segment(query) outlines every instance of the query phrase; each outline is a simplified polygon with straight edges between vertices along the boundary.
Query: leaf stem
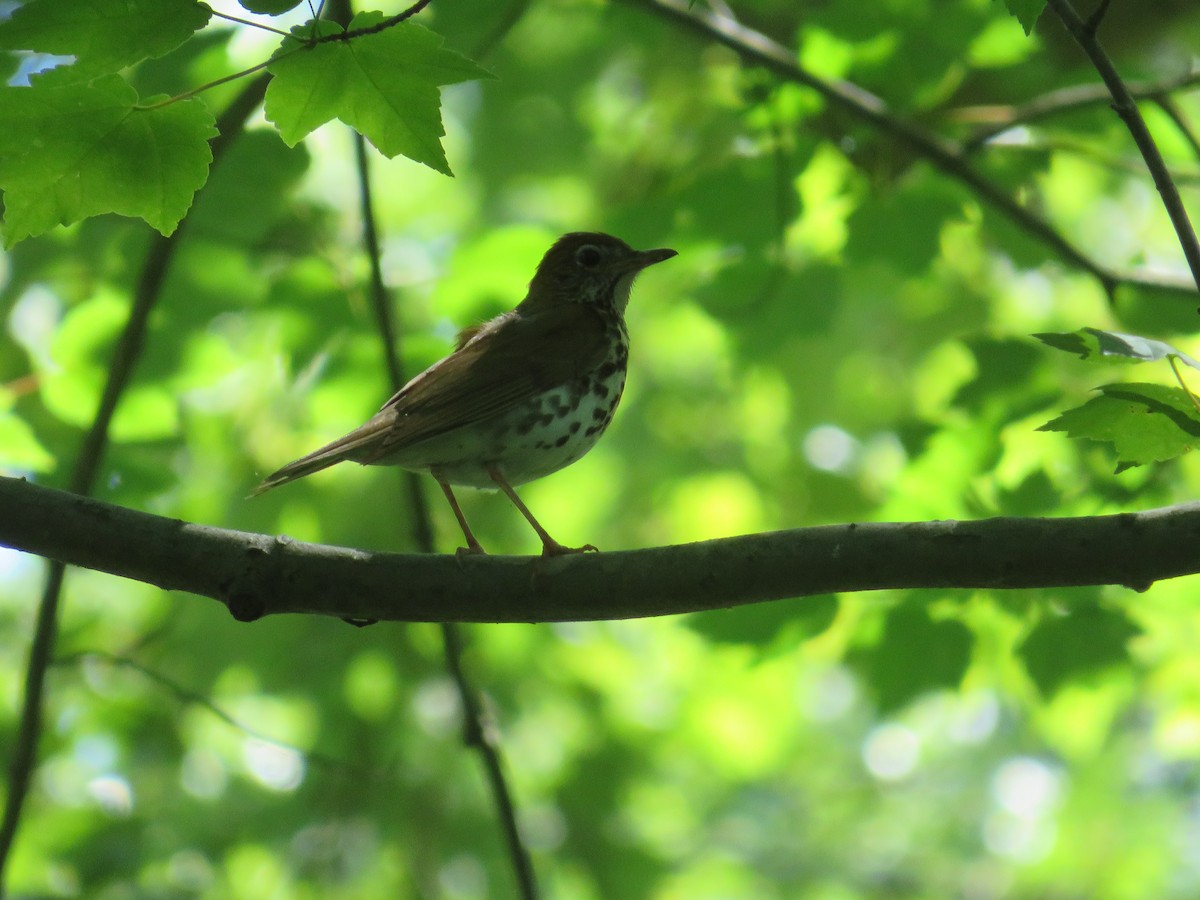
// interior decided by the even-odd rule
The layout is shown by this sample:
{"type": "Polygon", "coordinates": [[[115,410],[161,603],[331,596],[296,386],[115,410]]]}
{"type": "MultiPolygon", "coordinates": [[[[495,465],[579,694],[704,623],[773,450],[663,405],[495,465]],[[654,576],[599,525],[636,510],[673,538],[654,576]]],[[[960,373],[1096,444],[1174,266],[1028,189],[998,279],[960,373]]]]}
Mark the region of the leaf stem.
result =
{"type": "MultiPolygon", "coordinates": [[[[419,0],[407,9],[370,27],[311,37],[308,41],[291,48],[275,52],[269,59],[243,70],[211,81],[153,104],[135,105],[135,109],[143,111],[158,109],[188,99],[213,88],[261,70],[286,57],[320,44],[335,41],[346,41],[362,36],[380,32],[399,24],[423,10],[433,0],[419,0]]],[[[291,34],[250,21],[230,16],[221,16],[233,21],[264,28],[287,37],[291,34]]]]}
{"type": "Polygon", "coordinates": [[[270,59],[251,67],[209,82],[163,100],[156,103],[135,105],[134,109],[141,111],[149,111],[165,107],[191,98],[207,90],[238,79],[263,69],[279,59],[304,48],[299,47],[275,55],[270,59]]]}
{"type": "Polygon", "coordinates": [[[262,23],[213,10],[212,15],[222,19],[267,31],[283,36],[288,36],[288,32],[276,28],[262,23]]]}
{"type": "Polygon", "coordinates": [[[1181,388],[1184,390],[1195,409],[1200,413],[1200,402],[1190,389],[1184,380],[1180,371],[1177,365],[1177,357],[1173,354],[1169,354],[1167,358],[1170,365],[1181,388]]]}
{"type": "Polygon", "coordinates": [[[1095,28],[1109,4],[1105,1],[1089,22],[1084,22],[1068,0],[1047,0],[1047,5],[1053,9],[1093,65],[1112,95],[1114,112],[1123,120],[1140,152],[1151,175],[1175,230],[1196,285],[1200,290],[1200,245],[1171,174],[1131,94],[1108,55],[1097,39],[1095,28]]]}

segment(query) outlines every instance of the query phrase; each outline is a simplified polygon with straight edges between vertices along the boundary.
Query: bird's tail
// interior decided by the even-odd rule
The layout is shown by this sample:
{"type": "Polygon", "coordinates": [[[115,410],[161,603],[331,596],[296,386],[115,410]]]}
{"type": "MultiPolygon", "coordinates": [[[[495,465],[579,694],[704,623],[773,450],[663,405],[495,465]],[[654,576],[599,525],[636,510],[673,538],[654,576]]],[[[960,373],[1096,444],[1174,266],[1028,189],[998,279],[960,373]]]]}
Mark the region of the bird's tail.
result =
{"type": "Polygon", "coordinates": [[[313,453],[291,462],[266,477],[248,496],[252,498],[274,488],[306,476],[334,465],[342,461],[344,457],[337,455],[330,454],[323,448],[313,453]]]}
{"type": "Polygon", "coordinates": [[[266,477],[252,492],[248,497],[254,497],[271,489],[314,473],[346,460],[354,460],[365,463],[374,461],[369,449],[379,444],[387,429],[388,421],[377,416],[357,429],[301,458],[294,460],[266,477]]]}

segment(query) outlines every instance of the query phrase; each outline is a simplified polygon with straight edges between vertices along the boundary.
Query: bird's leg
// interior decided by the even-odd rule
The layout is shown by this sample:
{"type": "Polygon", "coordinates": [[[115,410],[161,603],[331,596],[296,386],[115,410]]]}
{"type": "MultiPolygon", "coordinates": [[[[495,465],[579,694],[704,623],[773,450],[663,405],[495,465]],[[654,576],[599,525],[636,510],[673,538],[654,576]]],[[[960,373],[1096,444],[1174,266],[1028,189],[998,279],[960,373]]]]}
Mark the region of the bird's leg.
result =
{"type": "Polygon", "coordinates": [[[463,532],[467,542],[467,547],[457,550],[458,555],[474,555],[479,554],[486,555],[486,551],[474,536],[449,484],[436,473],[432,473],[444,493],[463,532]]]}
{"type": "Polygon", "coordinates": [[[504,477],[498,466],[493,464],[487,467],[488,475],[507,496],[527,520],[533,528],[543,543],[543,556],[554,556],[578,553],[589,551],[599,551],[595,546],[588,544],[578,548],[572,548],[561,544],[552,538],[540,524],[504,477]]]}

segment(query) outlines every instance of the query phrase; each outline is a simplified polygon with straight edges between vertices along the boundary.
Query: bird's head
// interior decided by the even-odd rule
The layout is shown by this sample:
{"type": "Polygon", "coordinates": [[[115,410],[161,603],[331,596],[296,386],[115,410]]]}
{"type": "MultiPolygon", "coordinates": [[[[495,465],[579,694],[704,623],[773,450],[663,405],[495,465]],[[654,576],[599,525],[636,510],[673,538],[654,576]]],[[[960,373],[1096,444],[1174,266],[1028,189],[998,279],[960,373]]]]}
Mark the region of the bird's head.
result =
{"type": "Polygon", "coordinates": [[[676,251],[670,249],[636,250],[618,238],[604,233],[577,232],[564,235],[545,254],[530,285],[529,293],[523,305],[536,306],[546,303],[578,302],[622,314],[627,306],[633,282],[637,274],[646,267],[676,256],[676,251]]]}

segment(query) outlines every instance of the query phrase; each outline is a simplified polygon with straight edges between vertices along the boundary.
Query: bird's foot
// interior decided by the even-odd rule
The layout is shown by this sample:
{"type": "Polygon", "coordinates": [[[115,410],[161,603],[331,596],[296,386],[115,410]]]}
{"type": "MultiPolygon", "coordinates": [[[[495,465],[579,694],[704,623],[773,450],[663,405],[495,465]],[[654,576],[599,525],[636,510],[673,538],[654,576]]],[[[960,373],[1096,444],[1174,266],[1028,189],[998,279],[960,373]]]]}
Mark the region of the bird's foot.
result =
{"type": "Polygon", "coordinates": [[[482,546],[476,541],[471,541],[467,547],[460,547],[456,549],[455,554],[460,560],[468,557],[479,556],[484,556],[488,555],[482,546]]]}
{"type": "Polygon", "coordinates": [[[596,546],[590,544],[586,544],[580,547],[569,547],[561,544],[556,541],[550,540],[543,543],[542,557],[551,557],[583,553],[586,552],[600,552],[596,546]]]}

